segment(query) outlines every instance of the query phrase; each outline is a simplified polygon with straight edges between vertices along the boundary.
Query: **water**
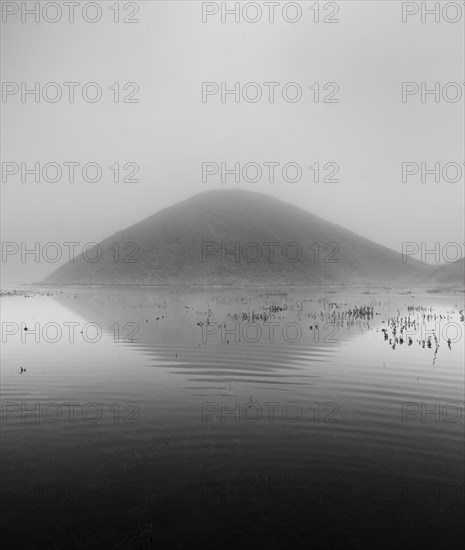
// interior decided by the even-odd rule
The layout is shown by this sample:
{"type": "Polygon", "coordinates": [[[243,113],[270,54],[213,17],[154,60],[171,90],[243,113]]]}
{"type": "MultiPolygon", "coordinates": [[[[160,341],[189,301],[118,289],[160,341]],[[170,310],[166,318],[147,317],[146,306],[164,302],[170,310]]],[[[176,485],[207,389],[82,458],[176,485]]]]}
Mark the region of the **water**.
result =
{"type": "Polygon", "coordinates": [[[463,295],[371,293],[356,290],[324,291],[312,289],[264,290],[220,290],[93,288],[57,291],[56,295],[7,296],[2,299],[3,344],[2,359],[2,525],[9,548],[192,548],[213,543],[219,548],[265,546],[271,548],[406,548],[462,548],[464,532],[464,396],[463,295]],[[434,340],[429,349],[426,335],[409,328],[412,342],[396,343],[383,338],[390,318],[410,315],[429,330],[435,327],[439,345],[436,356],[434,340]],[[74,342],[68,333],[74,322],[74,342]]]}

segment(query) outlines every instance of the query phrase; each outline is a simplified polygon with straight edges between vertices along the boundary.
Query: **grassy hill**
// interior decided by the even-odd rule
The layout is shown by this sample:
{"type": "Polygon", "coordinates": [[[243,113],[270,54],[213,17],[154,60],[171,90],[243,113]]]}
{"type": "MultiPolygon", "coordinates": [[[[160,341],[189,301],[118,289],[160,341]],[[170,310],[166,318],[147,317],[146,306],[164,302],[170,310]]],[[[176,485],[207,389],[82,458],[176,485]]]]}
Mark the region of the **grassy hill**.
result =
{"type": "MultiPolygon", "coordinates": [[[[319,285],[360,284],[415,285],[432,279],[437,267],[423,264],[411,258],[404,263],[400,254],[316,216],[305,210],[262,194],[239,190],[219,190],[202,193],[161,211],[111,236],[100,243],[102,257],[96,262],[87,261],[82,255],[62,266],[45,279],[44,284],[125,284],[142,285],[165,284],[247,285],[274,284],[319,285]],[[239,257],[221,252],[237,247],[239,257]],[[119,244],[119,257],[115,256],[114,242],[119,244]]],[[[447,268],[441,278],[448,279],[447,268]]]]}

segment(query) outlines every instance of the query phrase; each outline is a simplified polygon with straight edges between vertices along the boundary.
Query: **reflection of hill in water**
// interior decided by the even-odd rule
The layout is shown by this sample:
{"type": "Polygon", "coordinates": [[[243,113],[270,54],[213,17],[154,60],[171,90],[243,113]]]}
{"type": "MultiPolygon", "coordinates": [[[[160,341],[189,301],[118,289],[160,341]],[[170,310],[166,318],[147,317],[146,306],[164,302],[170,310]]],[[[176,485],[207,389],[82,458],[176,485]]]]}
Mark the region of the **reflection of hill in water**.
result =
{"type": "Polygon", "coordinates": [[[252,291],[230,291],[218,293],[203,291],[190,292],[167,289],[155,291],[151,289],[104,291],[100,289],[89,289],[57,298],[61,304],[89,320],[99,323],[104,331],[116,338],[116,322],[119,327],[120,345],[131,345],[150,355],[156,365],[171,367],[175,372],[208,385],[242,380],[251,383],[283,385],[310,384],[312,377],[308,370],[303,374],[302,367],[312,362],[319,363],[328,362],[340,352],[342,342],[367,330],[381,318],[374,306],[374,317],[368,314],[364,317],[348,318],[346,312],[357,304],[372,304],[372,297],[336,298],[331,293],[325,297],[281,294],[252,291]],[[131,335],[137,342],[130,342],[131,335]]]}
{"type": "MultiPolygon", "coordinates": [[[[463,498],[457,503],[455,489],[463,487],[463,422],[435,422],[434,415],[421,422],[420,403],[432,409],[434,405],[463,400],[463,353],[458,345],[440,355],[436,368],[431,365],[431,351],[415,346],[389,349],[375,326],[387,316],[406,313],[408,305],[432,306],[435,312],[454,310],[454,317],[464,298],[355,295],[296,291],[278,295],[250,291],[190,292],[171,289],[96,289],[52,298],[71,311],[104,327],[109,340],[101,343],[100,356],[109,351],[104,367],[92,358],[92,345],[72,347],[77,356],[64,367],[58,346],[49,346],[50,356],[37,385],[32,386],[30,401],[42,399],[47,372],[61,377],[65,391],[76,392],[73,382],[79,375],[84,397],[55,394],[57,401],[138,402],[141,422],[88,424],[80,431],[65,424],[65,433],[57,423],[20,425],[17,443],[10,444],[6,456],[12,480],[18,483],[47,479],[55,481],[98,480],[99,487],[133,483],[135,493],[132,501],[110,493],[93,502],[82,502],[78,495],[66,502],[54,493],[38,505],[23,502],[6,522],[17,536],[11,548],[23,548],[24,518],[53,533],[57,510],[67,517],[61,548],[76,548],[73,527],[89,526],[101,533],[101,526],[116,520],[120,529],[92,548],[133,548],[135,527],[152,518],[165,548],[198,548],[205,540],[195,536],[204,521],[220,541],[226,525],[249,538],[245,546],[238,535],[236,547],[303,548],[320,533],[331,533],[331,539],[317,544],[317,548],[375,548],[381,534],[389,548],[429,548],[447,539],[447,548],[463,547],[463,498]],[[235,314],[265,313],[274,304],[277,322],[300,322],[307,330],[298,342],[223,343],[218,335],[203,344],[199,324],[210,316],[211,323],[232,322],[235,314]],[[332,315],[372,303],[375,314],[367,334],[368,320],[358,319],[338,332],[339,344],[316,342],[308,327],[316,322],[312,315],[332,315]],[[303,497],[275,501],[235,500],[238,488],[253,484],[301,488],[303,497]],[[139,343],[113,345],[111,326],[137,322],[139,343]],[[233,411],[237,403],[241,421],[230,415],[222,422],[218,414],[203,423],[202,410],[205,402],[233,411]],[[297,423],[285,421],[283,413],[288,403],[299,403],[303,416],[297,423]],[[264,411],[260,422],[246,422],[243,414],[251,400],[264,411]],[[364,538],[348,544],[347,534],[364,517],[364,538]],[[148,361],[132,361],[131,352],[117,356],[118,345],[146,353],[148,361]],[[405,422],[401,419],[404,402],[419,404],[418,412],[405,422]],[[337,423],[326,421],[327,403],[335,403],[337,423]],[[276,402],[277,421],[270,422],[265,403],[276,402]],[[282,545],[273,544],[278,529],[287,532],[282,545]],[[290,543],[287,533],[304,533],[304,540],[290,543]],[[319,404],[321,422],[315,420],[315,404],[319,404]],[[425,525],[418,535],[410,525],[425,525]],[[438,503],[433,497],[443,495],[451,497],[438,503]]],[[[46,547],[42,538],[34,548],[46,547]]],[[[48,537],[54,544],[62,535],[48,537]]],[[[31,378],[16,376],[23,384],[31,378]]]]}

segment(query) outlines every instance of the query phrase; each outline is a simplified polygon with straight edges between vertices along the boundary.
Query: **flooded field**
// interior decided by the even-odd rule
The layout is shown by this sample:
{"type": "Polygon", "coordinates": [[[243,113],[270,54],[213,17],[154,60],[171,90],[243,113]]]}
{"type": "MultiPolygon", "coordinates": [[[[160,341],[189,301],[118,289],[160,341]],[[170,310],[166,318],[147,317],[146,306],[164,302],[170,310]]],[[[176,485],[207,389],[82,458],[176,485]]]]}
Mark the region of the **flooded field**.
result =
{"type": "Polygon", "coordinates": [[[2,297],[2,483],[3,527],[10,548],[196,548],[213,538],[225,546],[283,548],[384,548],[429,547],[462,548],[464,532],[464,294],[386,291],[293,289],[285,290],[124,288],[119,287],[12,292],[2,297]]]}

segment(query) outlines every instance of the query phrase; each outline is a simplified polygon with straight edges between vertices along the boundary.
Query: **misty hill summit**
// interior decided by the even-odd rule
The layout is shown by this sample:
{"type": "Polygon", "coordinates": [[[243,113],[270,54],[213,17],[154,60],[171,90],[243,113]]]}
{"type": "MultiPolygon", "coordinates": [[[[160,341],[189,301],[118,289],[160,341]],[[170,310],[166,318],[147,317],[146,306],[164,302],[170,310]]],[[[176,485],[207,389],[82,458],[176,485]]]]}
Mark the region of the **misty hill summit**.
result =
{"type": "Polygon", "coordinates": [[[262,194],[239,190],[220,190],[201,193],[171,207],[166,208],[104,240],[84,258],[82,254],[72,261],[60,267],[42,282],[49,284],[92,284],[105,285],[120,284],[143,285],[169,284],[218,285],[288,285],[389,284],[417,284],[429,278],[435,269],[410,258],[404,263],[400,254],[320,218],[300,208],[262,194]]]}

